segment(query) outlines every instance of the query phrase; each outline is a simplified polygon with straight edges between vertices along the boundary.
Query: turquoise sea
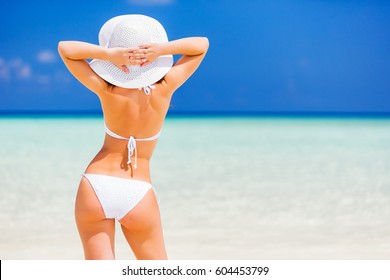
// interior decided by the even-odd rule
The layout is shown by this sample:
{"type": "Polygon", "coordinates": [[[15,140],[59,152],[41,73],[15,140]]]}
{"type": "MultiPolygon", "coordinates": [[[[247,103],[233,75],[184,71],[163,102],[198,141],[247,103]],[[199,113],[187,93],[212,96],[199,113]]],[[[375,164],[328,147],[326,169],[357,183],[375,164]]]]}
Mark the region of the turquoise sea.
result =
{"type": "MultiPolygon", "coordinates": [[[[390,119],[381,118],[227,117],[169,117],[166,122],[152,161],[152,180],[159,197],[168,254],[171,259],[390,259],[390,119]]],[[[73,216],[75,194],[83,170],[101,146],[104,136],[103,120],[99,117],[1,117],[0,125],[0,259],[83,259],[83,254],[73,216]]],[[[118,227],[116,251],[117,259],[134,259],[118,227]]]]}

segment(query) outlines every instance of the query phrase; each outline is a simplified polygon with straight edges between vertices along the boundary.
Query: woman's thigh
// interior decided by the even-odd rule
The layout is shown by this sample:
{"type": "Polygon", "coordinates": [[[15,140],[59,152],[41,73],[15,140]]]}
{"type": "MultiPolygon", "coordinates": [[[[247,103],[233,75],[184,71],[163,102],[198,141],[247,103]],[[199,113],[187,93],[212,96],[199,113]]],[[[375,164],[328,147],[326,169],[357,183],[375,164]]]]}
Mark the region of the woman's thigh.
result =
{"type": "Polygon", "coordinates": [[[84,176],[81,180],[76,198],[75,209],[75,215],[77,226],[84,249],[84,254],[86,259],[115,259],[114,249],[115,229],[115,220],[111,219],[106,219],[101,205],[97,197],[88,180],[84,176]]]}
{"type": "Polygon", "coordinates": [[[119,222],[121,223],[123,232],[137,259],[167,259],[163,235],[160,213],[154,190],[150,189],[139,203],[124,217],[119,222]]]}

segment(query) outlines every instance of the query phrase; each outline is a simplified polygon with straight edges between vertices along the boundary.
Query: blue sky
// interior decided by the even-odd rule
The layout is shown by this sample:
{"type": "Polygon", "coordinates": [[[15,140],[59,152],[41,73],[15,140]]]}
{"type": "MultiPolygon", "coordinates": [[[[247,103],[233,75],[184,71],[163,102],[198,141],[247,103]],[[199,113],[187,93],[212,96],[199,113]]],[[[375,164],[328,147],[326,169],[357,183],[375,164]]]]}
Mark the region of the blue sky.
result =
{"type": "Polygon", "coordinates": [[[343,0],[339,1],[311,0],[280,1],[276,0],[244,0],[238,1],[208,0],[183,1],[177,0],[62,1],[49,1],[39,0],[26,2],[2,1],[0,5],[0,19],[2,43],[0,47],[0,112],[34,111],[39,112],[95,112],[101,110],[97,97],[84,88],[69,74],[57,55],[57,43],[61,40],[80,40],[97,43],[97,34],[102,24],[111,17],[122,14],[145,14],[156,18],[165,26],[170,40],[186,36],[207,36],[210,41],[210,50],[204,62],[196,73],[173,97],[171,112],[345,112],[390,113],[390,1],[343,0]]]}

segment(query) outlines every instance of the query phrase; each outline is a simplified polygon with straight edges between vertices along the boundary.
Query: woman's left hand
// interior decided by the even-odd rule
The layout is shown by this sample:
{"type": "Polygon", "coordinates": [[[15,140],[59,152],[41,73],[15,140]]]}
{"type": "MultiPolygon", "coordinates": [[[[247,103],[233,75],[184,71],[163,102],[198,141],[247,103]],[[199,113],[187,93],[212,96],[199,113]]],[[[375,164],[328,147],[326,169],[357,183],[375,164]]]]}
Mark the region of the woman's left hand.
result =
{"type": "Polygon", "coordinates": [[[161,54],[160,49],[160,44],[156,43],[152,43],[148,44],[145,44],[141,45],[136,49],[133,52],[136,58],[142,60],[143,62],[139,65],[144,66],[152,62],[158,58],[161,54]]]}
{"type": "Polygon", "coordinates": [[[138,56],[136,51],[139,49],[135,48],[124,48],[116,47],[114,48],[109,48],[109,60],[113,63],[119,68],[123,70],[124,72],[128,73],[129,71],[126,65],[139,65],[139,66],[146,62],[147,62],[146,58],[138,56]]]}

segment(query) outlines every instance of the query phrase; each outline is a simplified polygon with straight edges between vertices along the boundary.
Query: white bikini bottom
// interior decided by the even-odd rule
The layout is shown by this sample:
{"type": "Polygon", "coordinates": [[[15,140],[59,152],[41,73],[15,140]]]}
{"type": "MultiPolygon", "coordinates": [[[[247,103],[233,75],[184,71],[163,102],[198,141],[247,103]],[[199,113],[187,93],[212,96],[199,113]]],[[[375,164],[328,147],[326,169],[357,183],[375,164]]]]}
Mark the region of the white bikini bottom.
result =
{"type": "Polygon", "coordinates": [[[152,185],[148,182],[105,175],[95,174],[84,174],[83,176],[87,179],[95,192],[107,219],[113,219],[120,220],[129,212],[141,201],[148,191],[149,189],[153,189],[152,185]]]}

